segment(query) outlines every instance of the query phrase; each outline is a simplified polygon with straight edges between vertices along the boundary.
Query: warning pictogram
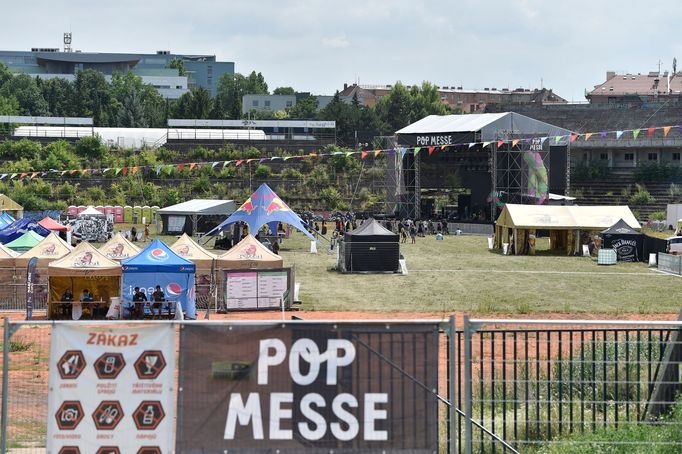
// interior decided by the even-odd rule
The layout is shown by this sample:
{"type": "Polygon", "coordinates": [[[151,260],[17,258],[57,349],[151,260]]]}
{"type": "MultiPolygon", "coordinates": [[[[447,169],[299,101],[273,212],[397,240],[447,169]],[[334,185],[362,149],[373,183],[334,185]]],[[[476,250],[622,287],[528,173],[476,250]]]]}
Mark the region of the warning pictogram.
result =
{"type": "Polygon", "coordinates": [[[121,405],[118,401],[103,401],[98,406],[92,415],[95,425],[98,430],[111,430],[115,428],[124,416],[121,405]]]}
{"type": "Polygon", "coordinates": [[[154,379],[158,377],[167,364],[161,351],[157,350],[149,350],[142,353],[139,358],[135,361],[134,365],[138,378],[143,379],[154,379]]]}
{"type": "Polygon", "coordinates": [[[85,359],[83,353],[78,350],[69,350],[64,353],[57,363],[57,368],[62,379],[76,379],[84,369],[86,365],[85,359]]]}
{"type": "Polygon", "coordinates": [[[119,448],[114,446],[103,446],[105,447],[100,447],[96,452],[96,454],[121,454],[121,452],[119,448]]]}
{"type": "Polygon", "coordinates": [[[136,454],[161,454],[161,449],[158,447],[141,447],[137,452],[136,454]]]}
{"type": "Polygon", "coordinates": [[[83,418],[83,410],[80,401],[64,401],[60,406],[55,414],[57,425],[60,430],[73,430],[76,428],[83,418]]]}
{"type": "Polygon", "coordinates": [[[101,379],[115,379],[125,366],[125,361],[121,353],[105,353],[96,360],[94,365],[97,376],[101,379]]]}
{"type": "Polygon", "coordinates": [[[165,414],[161,404],[159,401],[143,401],[136,409],[133,414],[133,419],[138,430],[154,430],[164,418],[165,414]]]}
{"type": "Polygon", "coordinates": [[[59,450],[58,454],[81,454],[79,447],[75,446],[64,446],[59,450]]]}

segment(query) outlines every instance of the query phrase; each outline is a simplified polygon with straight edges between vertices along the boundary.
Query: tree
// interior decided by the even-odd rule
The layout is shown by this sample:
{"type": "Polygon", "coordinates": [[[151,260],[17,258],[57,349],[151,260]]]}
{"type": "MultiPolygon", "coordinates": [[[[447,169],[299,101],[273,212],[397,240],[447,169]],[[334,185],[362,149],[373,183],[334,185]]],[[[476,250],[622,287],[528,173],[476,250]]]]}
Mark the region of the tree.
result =
{"type": "Polygon", "coordinates": [[[47,102],[49,111],[52,116],[62,116],[66,117],[75,115],[74,102],[75,104],[75,94],[74,83],[65,79],[55,78],[45,80],[37,79],[43,97],[47,102]]]}
{"type": "Polygon", "coordinates": [[[247,78],[238,73],[234,74],[223,74],[219,80],[215,102],[218,106],[213,109],[216,111],[222,113],[224,117],[236,119],[241,118],[242,114],[242,99],[245,94],[268,94],[268,87],[261,73],[256,73],[254,70],[247,78]]]}
{"type": "Polygon", "coordinates": [[[145,116],[144,110],[140,96],[137,91],[131,89],[125,96],[123,100],[122,106],[118,113],[118,125],[122,127],[133,128],[144,128],[148,126],[145,116]]]}
{"type": "Polygon", "coordinates": [[[273,92],[274,95],[295,95],[295,90],[291,87],[277,87],[273,92]]]}
{"type": "Polygon", "coordinates": [[[96,126],[111,126],[112,100],[108,85],[102,73],[93,69],[86,69],[77,73],[75,84],[75,97],[76,115],[84,117],[92,117],[96,126]]]}
{"type": "Polygon", "coordinates": [[[376,111],[378,116],[382,122],[382,133],[391,133],[406,126],[414,121],[412,114],[412,98],[409,92],[401,82],[397,82],[386,96],[380,99],[376,107],[376,111]]]}
{"type": "Polygon", "coordinates": [[[316,115],[319,103],[317,98],[309,94],[306,94],[298,97],[295,105],[288,109],[289,117],[296,119],[314,119],[316,115]]]}
{"type": "Polygon", "coordinates": [[[187,75],[187,71],[183,60],[179,58],[175,58],[170,61],[170,62],[167,67],[170,68],[179,70],[178,71],[178,75],[182,77],[186,76],[187,75]]]}
{"type": "Polygon", "coordinates": [[[25,74],[20,74],[7,79],[0,90],[0,96],[7,97],[14,97],[17,101],[19,105],[19,113],[22,115],[31,115],[40,116],[49,115],[49,110],[48,105],[43,96],[34,78],[25,74]]]}
{"type": "Polygon", "coordinates": [[[213,100],[212,100],[208,90],[202,87],[194,88],[190,91],[191,96],[188,109],[189,118],[200,119],[204,119],[209,118],[212,107],[213,100]]]}
{"type": "Polygon", "coordinates": [[[20,109],[18,101],[12,96],[0,96],[0,115],[17,115],[20,109]]]}

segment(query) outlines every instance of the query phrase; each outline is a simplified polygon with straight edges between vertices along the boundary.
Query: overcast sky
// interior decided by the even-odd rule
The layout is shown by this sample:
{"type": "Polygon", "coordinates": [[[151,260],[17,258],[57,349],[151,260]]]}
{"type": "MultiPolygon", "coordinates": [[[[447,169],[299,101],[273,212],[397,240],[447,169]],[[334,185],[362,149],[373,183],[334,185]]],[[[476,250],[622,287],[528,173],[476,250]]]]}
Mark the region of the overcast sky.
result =
{"type": "Polygon", "coordinates": [[[28,50],[32,47],[62,47],[62,32],[72,30],[74,49],[92,52],[154,52],[165,48],[175,53],[215,54],[221,61],[234,61],[237,72],[247,74],[253,70],[262,72],[271,90],[281,85],[316,94],[332,94],[345,83],[392,84],[398,79],[407,85],[427,80],[439,85],[484,88],[548,87],[569,100],[584,101],[584,90],[604,81],[606,70],[647,73],[658,69],[671,69],[673,57],[682,57],[682,42],[679,38],[682,1],[665,0],[649,4],[631,0],[442,0],[372,0],[318,1],[226,0],[222,1],[188,0],[48,1],[2,2],[1,50],[28,50]]]}

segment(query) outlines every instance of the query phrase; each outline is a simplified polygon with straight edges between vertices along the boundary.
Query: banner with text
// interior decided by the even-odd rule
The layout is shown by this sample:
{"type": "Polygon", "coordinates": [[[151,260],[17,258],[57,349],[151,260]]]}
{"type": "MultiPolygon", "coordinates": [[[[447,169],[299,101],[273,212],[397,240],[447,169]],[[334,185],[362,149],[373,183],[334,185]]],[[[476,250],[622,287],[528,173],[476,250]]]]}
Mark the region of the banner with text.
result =
{"type": "Polygon", "coordinates": [[[72,326],[59,324],[54,327],[51,340],[48,412],[47,454],[82,453],[114,454],[131,453],[155,454],[171,453],[173,445],[175,348],[175,329],[173,325],[117,328],[101,326],[72,326]]]}
{"type": "Polygon", "coordinates": [[[188,325],[181,330],[179,387],[183,390],[178,399],[178,422],[176,436],[176,452],[188,453],[227,452],[233,453],[300,452],[312,453],[347,452],[380,453],[394,452],[429,453],[438,452],[438,324],[341,323],[337,324],[290,322],[273,324],[224,326],[188,325]]]}

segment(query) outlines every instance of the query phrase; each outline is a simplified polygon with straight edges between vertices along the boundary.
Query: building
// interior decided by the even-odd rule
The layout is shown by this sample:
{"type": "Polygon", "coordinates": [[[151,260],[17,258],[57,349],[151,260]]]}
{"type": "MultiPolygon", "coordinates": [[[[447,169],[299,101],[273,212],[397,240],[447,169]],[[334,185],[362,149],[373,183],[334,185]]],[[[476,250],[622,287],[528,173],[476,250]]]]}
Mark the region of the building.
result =
{"type": "Polygon", "coordinates": [[[620,103],[637,103],[679,101],[682,90],[682,72],[662,72],[656,71],[645,74],[618,74],[614,71],[606,71],[606,82],[596,85],[594,89],[586,94],[586,98],[593,104],[620,103]]]}
{"type": "MultiPolygon", "coordinates": [[[[263,112],[270,112],[285,111],[295,106],[298,99],[304,96],[310,96],[310,93],[298,93],[293,95],[250,94],[244,95],[242,99],[242,113],[245,114],[252,111],[263,112]]],[[[334,96],[327,96],[319,95],[314,97],[318,100],[318,111],[327,106],[332,100],[334,96]]]]}
{"type": "Polygon", "coordinates": [[[153,54],[74,52],[64,52],[57,48],[34,48],[29,51],[0,51],[0,62],[7,66],[12,73],[23,73],[46,79],[57,77],[75,81],[76,74],[85,69],[94,69],[103,73],[109,81],[114,72],[126,73],[130,71],[141,77],[145,83],[153,85],[165,98],[176,99],[194,87],[205,87],[212,96],[216,95],[218,81],[223,74],[234,74],[234,62],[218,62],[215,55],[195,55],[173,54],[169,51],[158,51],[153,54]],[[175,59],[182,60],[187,75],[180,75],[178,69],[170,68],[170,64],[175,59]]]}
{"type": "MultiPolygon", "coordinates": [[[[529,89],[519,88],[515,89],[501,88],[466,89],[462,87],[448,86],[437,87],[441,101],[454,110],[458,110],[462,113],[483,113],[492,106],[502,106],[532,104],[544,105],[549,104],[564,104],[568,101],[553,93],[552,89],[529,89]]],[[[340,93],[341,99],[353,99],[356,95],[360,104],[369,107],[374,107],[379,100],[390,92],[392,85],[370,85],[344,84],[344,89],[340,93]]],[[[408,84],[407,89],[412,88],[408,84]]]]}

